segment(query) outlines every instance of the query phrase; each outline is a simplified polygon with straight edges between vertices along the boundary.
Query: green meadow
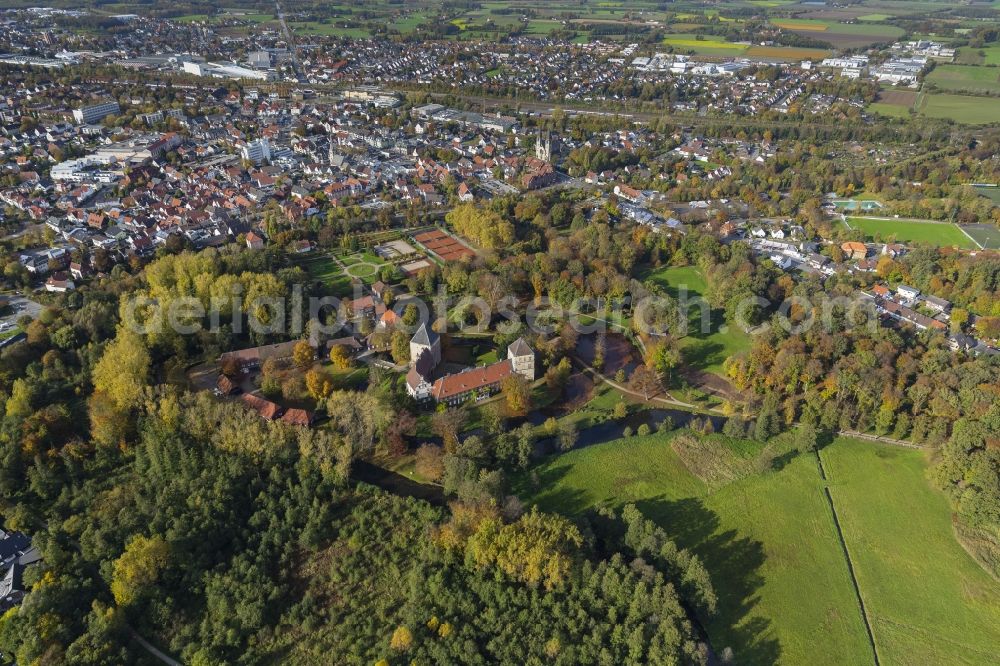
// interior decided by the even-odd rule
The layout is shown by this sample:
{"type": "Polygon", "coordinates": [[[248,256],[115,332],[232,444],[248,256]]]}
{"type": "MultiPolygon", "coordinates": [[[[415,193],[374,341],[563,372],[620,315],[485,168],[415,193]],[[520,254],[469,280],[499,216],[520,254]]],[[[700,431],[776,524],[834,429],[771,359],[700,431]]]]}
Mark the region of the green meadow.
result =
{"type": "Polygon", "coordinates": [[[734,650],[736,664],[872,664],[873,655],[824,487],[829,485],[871,624],[881,664],[987,664],[1000,648],[1000,585],[972,560],[953,537],[946,499],[927,484],[924,452],[841,438],[820,451],[830,479],[823,481],[815,453],[799,452],[787,444],[765,449],[764,445],[712,435],[707,440],[717,453],[718,465],[680,455],[673,445],[677,432],[622,439],[581,448],[548,459],[516,481],[521,498],[544,509],[574,515],[598,506],[619,507],[630,502],[667,530],[680,546],[694,550],[711,572],[720,602],[717,616],[701,619],[716,652],[727,646],[734,650]],[[719,469],[742,469],[742,474],[719,476],[719,469]]]}

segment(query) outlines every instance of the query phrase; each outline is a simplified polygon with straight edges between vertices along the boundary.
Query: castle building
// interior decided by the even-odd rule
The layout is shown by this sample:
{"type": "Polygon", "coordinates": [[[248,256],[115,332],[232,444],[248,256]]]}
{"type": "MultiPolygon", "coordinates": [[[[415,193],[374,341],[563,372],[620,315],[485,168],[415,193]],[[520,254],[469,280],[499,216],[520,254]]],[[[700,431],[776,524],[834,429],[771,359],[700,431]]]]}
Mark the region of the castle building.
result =
{"type": "Polygon", "coordinates": [[[431,370],[441,363],[441,347],[439,335],[429,328],[425,321],[418,329],[410,341],[410,359],[411,365],[416,366],[424,351],[429,352],[430,356],[429,362],[431,370]]]}
{"type": "Polygon", "coordinates": [[[523,338],[519,338],[508,346],[507,353],[507,357],[511,362],[513,372],[522,375],[529,381],[535,380],[535,355],[533,351],[524,340],[523,338]]]}

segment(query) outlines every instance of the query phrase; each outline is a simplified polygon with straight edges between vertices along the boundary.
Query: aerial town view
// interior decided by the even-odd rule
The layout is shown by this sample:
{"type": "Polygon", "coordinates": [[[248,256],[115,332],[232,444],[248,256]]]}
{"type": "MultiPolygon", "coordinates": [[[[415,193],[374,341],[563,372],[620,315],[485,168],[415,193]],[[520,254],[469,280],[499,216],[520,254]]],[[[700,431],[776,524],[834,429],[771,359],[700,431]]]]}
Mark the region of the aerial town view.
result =
{"type": "Polygon", "coordinates": [[[984,666],[1000,663],[1000,0],[0,0],[0,666],[106,666],[759,665],[984,666]]]}

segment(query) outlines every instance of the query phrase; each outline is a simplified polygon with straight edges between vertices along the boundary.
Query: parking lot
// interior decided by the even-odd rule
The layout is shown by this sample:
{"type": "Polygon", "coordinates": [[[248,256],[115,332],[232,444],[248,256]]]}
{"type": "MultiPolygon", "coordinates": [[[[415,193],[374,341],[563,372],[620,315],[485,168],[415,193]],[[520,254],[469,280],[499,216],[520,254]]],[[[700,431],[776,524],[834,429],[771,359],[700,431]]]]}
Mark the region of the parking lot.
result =
{"type": "Polygon", "coordinates": [[[18,320],[23,316],[27,315],[34,319],[38,317],[42,310],[43,306],[22,296],[13,295],[9,299],[10,308],[8,312],[0,317],[0,335],[7,333],[16,328],[18,320]]]}

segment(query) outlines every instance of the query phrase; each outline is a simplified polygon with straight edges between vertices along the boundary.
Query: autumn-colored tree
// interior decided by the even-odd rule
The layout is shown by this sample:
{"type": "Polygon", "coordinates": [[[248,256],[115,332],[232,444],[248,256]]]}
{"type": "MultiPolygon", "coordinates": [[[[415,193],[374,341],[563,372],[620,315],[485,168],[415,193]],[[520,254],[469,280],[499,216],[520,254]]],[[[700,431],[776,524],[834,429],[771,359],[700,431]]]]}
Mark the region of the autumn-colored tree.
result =
{"type": "Polygon", "coordinates": [[[394,361],[399,364],[405,363],[410,361],[410,350],[409,345],[410,337],[403,330],[398,330],[393,333],[391,340],[391,347],[390,352],[394,361]]]}
{"type": "Polygon", "coordinates": [[[160,536],[148,537],[139,535],[127,543],[124,553],[112,564],[112,573],[111,590],[117,604],[122,607],[130,606],[142,597],[150,585],[155,583],[168,563],[170,555],[169,544],[160,536]]]}
{"type": "Polygon", "coordinates": [[[530,410],[531,404],[531,393],[530,386],[526,379],[521,374],[513,373],[502,380],[501,385],[501,389],[509,414],[513,416],[521,416],[525,414],[530,410]]]}
{"type": "Polygon", "coordinates": [[[424,478],[434,482],[439,481],[444,472],[443,459],[443,452],[441,447],[433,444],[425,443],[418,447],[415,456],[415,471],[424,478]]]}
{"type": "Polygon", "coordinates": [[[328,373],[318,368],[312,368],[305,373],[305,381],[306,389],[311,397],[316,400],[322,400],[328,397],[333,389],[332,379],[328,373]]]}
{"type": "Polygon", "coordinates": [[[413,641],[413,637],[411,631],[404,625],[400,625],[393,632],[390,642],[390,647],[394,650],[401,652],[405,652],[411,648],[413,641]]]}
{"type": "Polygon", "coordinates": [[[620,420],[626,417],[628,412],[627,405],[622,401],[618,401],[615,405],[612,411],[612,417],[617,420],[620,420]]]}
{"type": "Polygon", "coordinates": [[[549,591],[565,583],[577,549],[583,544],[583,538],[578,528],[565,517],[543,513],[534,508],[515,522],[505,526],[500,519],[485,519],[467,543],[467,560],[480,567],[494,566],[512,578],[534,587],[542,585],[549,591]]]}
{"type": "Polygon", "coordinates": [[[312,365],[315,360],[315,351],[311,345],[305,340],[301,340],[293,346],[293,363],[299,368],[304,370],[312,365]]]}
{"type": "Polygon", "coordinates": [[[403,455],[407,449],[406,435],[410,435],[414,432],[417,423],[416,418],[411,412],[403,410],[399,412],[386,430],[386,442],[388,446],[390,454],[397,456],[403,455]]]}
{"type": "Polygon", "coordinates": [[[629,388],[633,391],[642,395],[647,402],[651,396],[656,394],[660,389],[660,382],[655,372],[644,365],[635,368],[629,380],[629,388]]]}
{"type": "Polygon", "coordinates": [[[388,424],[390,412],[376,395],[351,391],[334,391],[327,400],[326,406],[331,423],[337,432],[341,434],[346,442],[350,444],[355,452],[372,450],[388,424]]]}
{"type": "Polygon", "coordinates": [[[353,360],[346,345],[342,345],[338,344],[333,346],[330,351],[330,362],[339,370],[346,370],[353,366],[353,360]]]}
{"type": "Polygon", "coordinates": [[[103,393],[113,404],[116,409],[123,412],[139,405],[148,382],[151,360],[141,336],[122,325],[118,331],[116,338],[108,345],[93,371],[93,381],[95,392],[103,393]]]}
{"type": "Polygon", "coordinates": [[[467,412],[459,408],[447,408],[442,406],[431,418],[431,428],[433,432],[442,438],[446,452],[453,452],[457,447],[459,434],[462,430],[467,420],[467,412]]]}

